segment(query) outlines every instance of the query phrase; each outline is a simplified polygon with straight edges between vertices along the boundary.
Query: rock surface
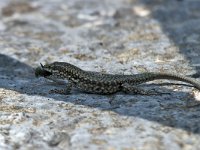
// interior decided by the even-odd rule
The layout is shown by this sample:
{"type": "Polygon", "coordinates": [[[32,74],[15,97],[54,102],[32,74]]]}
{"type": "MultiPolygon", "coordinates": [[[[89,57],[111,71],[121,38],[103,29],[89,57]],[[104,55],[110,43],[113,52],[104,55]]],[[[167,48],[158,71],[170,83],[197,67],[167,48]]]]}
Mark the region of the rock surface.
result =
{"type": "MultiPolygon", "coordinates": [[[[153,88],[171,93],[170,95],[154,96],[128,95],[121,93],[107,96],[103,95],[87,94],[74,90],[71,95],[48,94],[49,89],[65,87],[42,78],[35,78],[33,69],[41,63],[46,63],[56,61],[63,61],[72,63],[86,70],[123,74],[130,74],[148,71],[166,71],[199,77],[200,67],[200,25],[200,0],[194,0],[109,0],[34,0],[30,1],[16,0],[0,0],[0,7],[1,12],[0,17],[0,150],[6,150],[21,149],[19,150],[34,149],[58,150],[65,149],[82,150],[86,149],[129,150],[159,150],[163,149],[172,150],[200,150],[200,92],[190,87],[174,85],[166,86],[146,85],[146,88],[153,88]]],[[[170,81],[156,81],[155,83],[165,83],[170,81]]]]}

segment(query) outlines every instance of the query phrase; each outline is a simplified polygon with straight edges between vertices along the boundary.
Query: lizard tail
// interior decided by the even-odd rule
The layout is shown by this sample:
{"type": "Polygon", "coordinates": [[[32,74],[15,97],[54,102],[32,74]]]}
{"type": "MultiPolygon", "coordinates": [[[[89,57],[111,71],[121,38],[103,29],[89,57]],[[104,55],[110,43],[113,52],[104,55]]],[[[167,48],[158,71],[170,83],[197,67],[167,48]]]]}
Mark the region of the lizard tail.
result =
{"type": "Polygon", "coordinates": [[[152,78],[148,81],[150,81],[158,79],[167,79],[180,81],[192,84],[193,86],[199,90],[200,90],[200,82],[199,82],[193,78],[187,77],[182,75],[178,75],[169,73],[149,73],[149,77],[152,78]]]}

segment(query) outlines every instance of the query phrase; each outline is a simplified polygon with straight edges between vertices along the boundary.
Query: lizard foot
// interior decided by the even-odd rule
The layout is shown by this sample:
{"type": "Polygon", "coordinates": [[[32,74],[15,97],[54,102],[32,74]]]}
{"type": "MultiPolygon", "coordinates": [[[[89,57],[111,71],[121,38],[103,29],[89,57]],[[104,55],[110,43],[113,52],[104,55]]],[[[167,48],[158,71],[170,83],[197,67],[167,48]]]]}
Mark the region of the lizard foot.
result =
{"type": "Polygon", "coordinates": [[[149,95],[156,95],[171,94],[169,93],[161,92],[154,90],[156,89],[149,90],[145,90],[140,88],[136,86],[130,85],[127,83],[126,83],[122,85],[122,90],[126,93],[134,94],[149,95]]]}

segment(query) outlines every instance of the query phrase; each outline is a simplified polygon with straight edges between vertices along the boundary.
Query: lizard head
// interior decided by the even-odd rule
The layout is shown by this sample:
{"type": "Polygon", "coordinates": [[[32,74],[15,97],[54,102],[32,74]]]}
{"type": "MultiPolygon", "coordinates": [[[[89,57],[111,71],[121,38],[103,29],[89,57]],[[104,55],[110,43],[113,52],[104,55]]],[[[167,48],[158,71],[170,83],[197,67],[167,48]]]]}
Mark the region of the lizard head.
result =
{"type": "Polygon", "coordinates": [[[35,76],[38,77],[40,76],[45,77],[54,77],[61,78],[60,72],[62,65],[58,64],[56,63],[58,62],[54,62],[54,63],[42,65],[41,63],[39,68],[38,66],[35,70],[35,76]]]}
{"type": "Polygon", "coordinates": [[[48,66],[48,64],[46,65],[39,64],[42,66],[36,68],[35,71],[35,76],[38,77],[42,76],[43,77],[51,76],[52,74],[50,70],[51,69],[48,69],[49,64],[48,66]]]}
{"type": "Polygon", "coordinates": [[[41,66],[35,69],[35,73],[36,77],[40,76],[45,77],[52,77],[61,78],[59,79],[67,78],[71,76],[71,74],[74,74],[78,72],[78,71],[82,71],[81,69],[71,64],[64,62],[54,62],[50,64],[46,64],[44,65],[40,64],[41,66]]]}

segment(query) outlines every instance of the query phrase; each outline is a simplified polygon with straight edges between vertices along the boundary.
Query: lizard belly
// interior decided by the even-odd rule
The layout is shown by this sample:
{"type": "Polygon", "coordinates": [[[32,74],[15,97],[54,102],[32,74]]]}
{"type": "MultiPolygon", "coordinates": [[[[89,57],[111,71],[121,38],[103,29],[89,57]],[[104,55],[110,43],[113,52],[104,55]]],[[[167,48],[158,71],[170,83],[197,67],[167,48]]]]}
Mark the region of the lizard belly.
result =
{"type": "Polygon", "coordinates": [[[102,84],[86,83],[78,83],[80,84],[76,84],[76,87],[81,90],[88,93],[104,94],[110,94],[115,93],[119,91],[120,91],[120,86],[112,85],[102,84]]]}

